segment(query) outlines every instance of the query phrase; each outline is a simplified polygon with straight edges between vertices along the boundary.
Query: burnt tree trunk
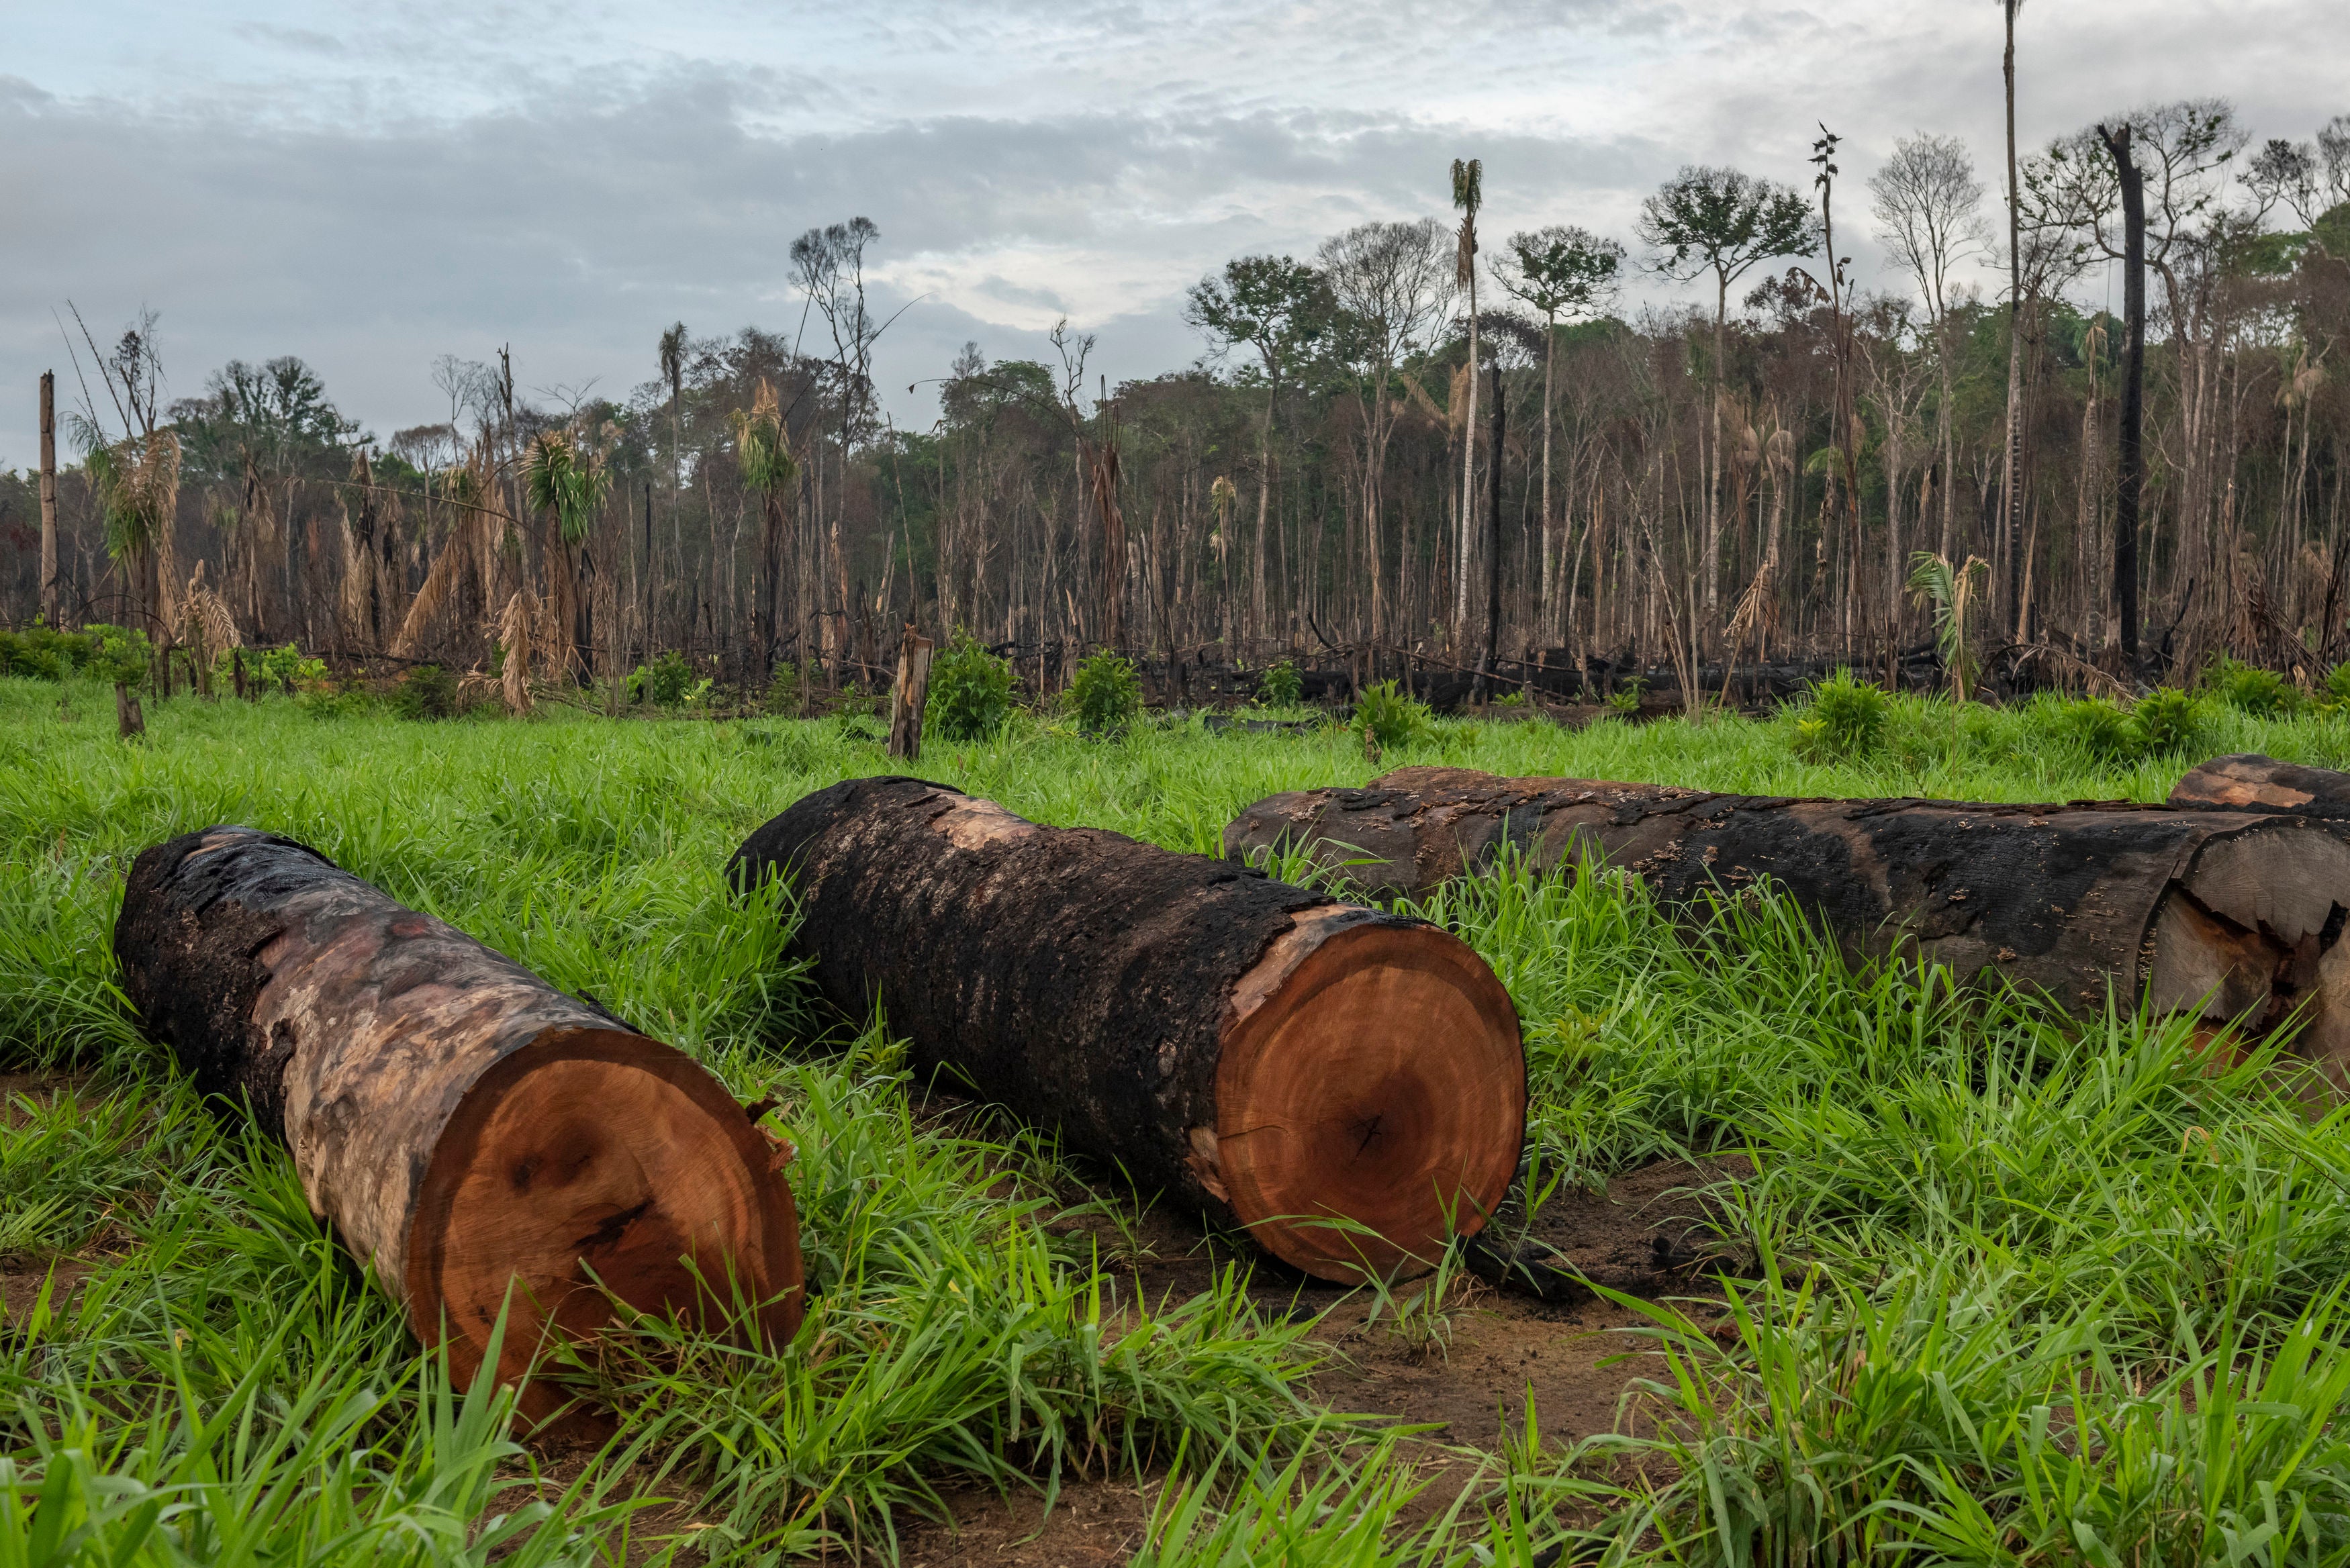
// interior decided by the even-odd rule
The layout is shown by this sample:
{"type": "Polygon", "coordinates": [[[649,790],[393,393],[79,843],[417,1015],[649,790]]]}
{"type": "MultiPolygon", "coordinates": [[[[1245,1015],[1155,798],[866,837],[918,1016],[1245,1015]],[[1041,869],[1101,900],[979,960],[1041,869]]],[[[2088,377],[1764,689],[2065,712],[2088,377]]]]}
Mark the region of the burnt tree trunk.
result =
{"type": "Polygon", "coordinates": [[[886,753],[892,757],[914,762],[920,759],[929,674],[936,645],[930,639],[920,637],[910,622],[903,630],[897,674],[892,687],[891,713],[886,753]]]}
{"type": "Polygon", "coordinates": [[[2323,816],[2350,816],[2350,774],[2283,763],[2259,753],[2239,753],[2212,758],[2187,774],[2169,794],[2168,804],[2178,807],[2244,808],[2323,816]]]}
{"type": "MultiPolygon", "coordinates": [[[[509,1313],[498,1372],[518,1379],[549,1332],[580,1338],[612,1316],[605,1289],[636,1307],[726,1320],[738,1290],[776,1343],[795,1332],[802,1308],[797,1221],[783,1168],[789,1147],[766,1138],[716,1080],[681,1052],[639,1034],[441,921],[407,909],[302,845],[248,828],[222,826],[150,847],[135,861],[113,940],[125,991],[151,1035],[171,1047],[202,1093],[244,1102],[260,1128],[287,1146],[313,1210],[401,1304],[421,1342],[446,1345],[460,1386],[475,1373],[502,1306],[509,1313]]],[[[536,1419],[556,1415],[565,1397],[552,1383],[526,1387],[520,1407],[536,1419]]]]}
{"type": "Polygon", "coordinates": [[[1235,860],[1284,845],[1310,847],[1320,863],[1375,896],[1422,896],[1448,878],[1489,867],[1504,851],[1540,869],[1599,860],[1638,875],[1663,901],[1700,920],[1767,876],[1859,962],[1898,955],[1948,967],[1962,981],[1997,978],[2043,992],[2076,1016],[2102,1016],[2109,989],[2125,1010],[2145,991],[2159,1009],[2197,1013],[2216,1027],[2239,1018],[2263,1033],[2303,1008],[2299,1047],[2339,1082],[2350,1081],[2350,945],[2340,941],[2350,900],[2350,828],[2304,815],[2116,803],[1981,805],[1911,799],[1846,800],[1743,796],[1653,785],[1545,778],[1506,779],[1467,770],[1411,767],[1363,788],[1293,792],[1257,802],[1225,829],[1225,854],[1235,860]]]}
{"type": "Polygon", "coordinates": [[[1069,1147],[1122,1168],[1138,1188],[1251,1232],[1263,1247],[1310,1274],[1344,1281],[1430,1265],[1449,1231],[1474,1232],[1502,1197],[1520,1157],[1526,1083],[1515,1011],[1502,985],[1471,950],[1435,926],[1334,900],[1210,858],[1175,854],[1107,831],[1043,827],[942,785],[889,777],[848,781],[809,795],[751,836],[729,867],[739,888],[784,873],[795,877],[801,917],[793,940],[827,999],[853,1020],[882,1008],[889,1029],[910,1040],[918,1073],[954,1079],[1031,1125],[1058,1129],[1069,1147]]]}

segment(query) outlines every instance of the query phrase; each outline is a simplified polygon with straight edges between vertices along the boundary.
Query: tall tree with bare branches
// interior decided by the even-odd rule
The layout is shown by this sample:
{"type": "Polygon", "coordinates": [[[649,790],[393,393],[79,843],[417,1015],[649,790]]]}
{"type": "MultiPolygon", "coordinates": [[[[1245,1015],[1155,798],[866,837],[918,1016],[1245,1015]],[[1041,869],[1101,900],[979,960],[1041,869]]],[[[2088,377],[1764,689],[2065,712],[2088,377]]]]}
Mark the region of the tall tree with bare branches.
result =
{"type": "Polygon", "coordinates": [[[1983,191],[1962,140],[1922,132],[1897,142],[1892,155],[1869,182],[1877,238],[1896,263],[1911,275],[1929,314],[1939,375],[1938,444],[1940,457],[1939,556],[1949,556],[1955,518],[1957,303],[1951,275],[1958,264],[1986,250],[1991,237],[1980,212],[1983,191]]]}
{"type": "Polygon", "coordinates": [[[1466,405],[1461,422],[1462,477],[1456,558],[1456,598],[1453,641],[1457,655],[1465,649],[1473,537],[1476,514],[1474,483],[1479,358],[1479,327],[1476,288],[1476,217],[1482,202],[1481,159],[1455,160],[1451,167],[1452,203],[1462,214],[1459,231],[1456,279],[1466,293],[1468,328],[1466,405]]]}
{"type": "Polygon", "coordinates": [[[1759,263],[1779,256],[1810,256],[1816,245],[1809,202],[1794,189],[1726,167],[1686,166],[1645,201],[1636,232],[1651,252],[1650,268],[1665,277],[1684,282],[1711,274],[1717,286],[1711,375],[1714,390],[1701,565],[1701,600],[1708,639],[1718,630],[1722,447],[1722,397],[1725,389],[1727,295],[1731,285],[1759,263]]]}

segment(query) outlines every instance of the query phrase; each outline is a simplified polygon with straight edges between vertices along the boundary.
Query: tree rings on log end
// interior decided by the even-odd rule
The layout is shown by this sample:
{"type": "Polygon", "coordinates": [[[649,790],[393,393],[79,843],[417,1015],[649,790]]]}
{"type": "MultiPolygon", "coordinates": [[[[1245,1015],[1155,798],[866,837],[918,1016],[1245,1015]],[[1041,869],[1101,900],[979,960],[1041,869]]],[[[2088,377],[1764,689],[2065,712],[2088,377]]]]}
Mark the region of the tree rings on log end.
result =
{"type": "Polygon", "coordinates": [[[1301,911],[1235,990],[1216,1068],[1217,1124],[1212,1138],[1192,1135],[1202,1181],[1225,1200],[1262,1246],[1312,1276],[1347,1282],[1407,1275],[1433,1266],[1450,1237],[1474,1233],[1500,1203],[1519,1161],[1527,1107],[1524,1061],[1515,1008],[1490,968],[1467,946],[1437,927],[1347,924],[1360,910],[1328,906],[1301,911]]]}
{"type": "Polygon", "coordinates": [[[2241,830],[2212,836],[2200,846],[2156,912],[2147,943],[2146,980],[2151,1002],[2158,1010],[2192,1012],[2212,1026],[2241,1020],[2258,1036],[2298,1019],[2294,1048],[2339,1087],[2350,1087],[2350,943],[2342,940],[2350,909],[2350,843],[2314,821],[2281,815],[2255,819],[2241,830]]]}
{"type": "MultiPolygon", "coordinates": [[[[413,1329],[425,1345],[439,1343],[445,1321],[450,1366],[461,1386],[479,1368],[501,1309],[508,1314],[498,1376],[518,1381],[550,1333],[582,1341],[612,1318],[609,1294],[637,1309],[716,1328],[752,1314],[771,1345],[795,1334],[804,1308],[797,1217],[784,1170],[789,1146],[768,1138],[704,1069],[673,1048],[622,1030],[555,1029],[504,1057],[469,1086],[438,1142],[418,1196],[406,1251],[406,1294],[413,1329]]],[[[527,1385],[519,1404],[524,1415],[544,1421],[565,1403],[559,1386],[544,1379],[527,1385]]]]}

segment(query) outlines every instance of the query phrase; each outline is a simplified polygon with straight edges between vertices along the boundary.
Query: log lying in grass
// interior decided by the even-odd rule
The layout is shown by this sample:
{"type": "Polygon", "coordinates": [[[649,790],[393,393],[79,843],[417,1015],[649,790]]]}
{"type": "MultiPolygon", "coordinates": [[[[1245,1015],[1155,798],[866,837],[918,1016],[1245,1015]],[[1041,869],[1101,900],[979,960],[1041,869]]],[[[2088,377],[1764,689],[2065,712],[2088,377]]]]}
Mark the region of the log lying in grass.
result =
{"type": "Polygon", "coordinates": [[[2350,816],[2350,774],[2284,763],[2256,753],[2239,753],[2212,758],[2184,775],[2168,797],[2172,806],[2243,808],[2293,812],[2305,815],[2350,816]]]}
{"type": "MultiPolygon", "coordinates": [[[[681,1052],[637,1033],[441,921],[409,909],[300,844],[241,826],[216,826],[147,849],[135,862],[114,937],[125,990],[151,1033],[173,1050],[201,1092],[244,1101],[260,1127],[288,1146],[311,1208],[404,1306],[411,1328],[426,1345],[445,1342],[460,1385],[473,1376],[512,1286],[500,1376],[518,1378],[549,1332],[580,1338],[610,1317],[605,1289],[636,1307],[719,1320],[732,1315],[738,1293],[778,1342],[795,1332],[802,1307],[796,1213],[782,1168],[789,1148],[764,1137],[718,1082],[681,1052]]],[[[563,1397],[544,1381],[525,1389],[521,1408],[536,1419],[554,1414],[563,1397]]]]}
{"type": "Polygon", "coordinates": [[[2242,1016],[2262,1033],[2303,1008],[2302,1049],[2340,1082],[2350,1082],[2350,945],[2341,941],[2350,898],[2350,826],[2303,815],[2111,803],[2014,805],[1916,800],[1809,800],[1716,794],[1662,786],[1548,778],[1506,779],[1464,770],[1418,768],[1396,771],[1362,790],[1327,789],[1277,794],[1251,805],[1224,833],[1228,858],[1295,846],[1368,893],[1423,896],[1448,878],[1491,865],[1504,846],[1540,869],[1592,857],[1638,875],[1666,901],[1699,916],[1768,876],[1859,961],[1898,954],[1948,966],[1965,981],[1994,976],[2042,992],[2083,1017],[2101,1014],[2110,987],[2127,1008],[2143,989],[2161,1010],[2196,1012],[2215,1025],[2242,1016]]]}
{"type": "Polygon", "coordinates": [[[1204,857],[1174,854],[1107,831],[1043,827],[950,788],[904,777],[853,780],[811,794],[752,835],[729,867],[741,888],[785,872],[795,877],[802,914],[795,940],[827,999],[854,1019],[880,1003],[891,1032],[910,1040],[918,1071],[959,1083],[1032,1125],[1058,1130],[1068,1147],[1123,1167],[1139,1187],[1249,1231],[1265,1249],[1312,1275],[1347,1281],[1432,1262],[1450,1225],[1472,1232],[1501,1199],[1520,1157],[1525,1109],[1524,1064],[1513,1004],[1490,970],[1466,945],[1432,925],[1341,902],[1204,857]]]}

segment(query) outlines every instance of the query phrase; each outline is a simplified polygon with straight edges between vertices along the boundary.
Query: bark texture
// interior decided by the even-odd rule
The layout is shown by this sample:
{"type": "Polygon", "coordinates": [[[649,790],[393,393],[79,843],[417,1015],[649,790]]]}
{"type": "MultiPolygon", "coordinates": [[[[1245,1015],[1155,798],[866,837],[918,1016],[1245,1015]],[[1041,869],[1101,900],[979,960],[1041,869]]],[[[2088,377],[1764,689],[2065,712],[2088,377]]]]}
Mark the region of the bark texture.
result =
{"type": "Polygon", "coordinates": [[[1427,1211],[1434,1195],[1461,1200],[1460,1228],[1472,1231],[1503,1194],[1523,1143],[1525,1080],[1514,1012],[1492,971],[1463,945],[1434,926],[1333,899],[1217,860],[1172,853],[1104,830],[1045,828],[941,784],[888,776],[849,781],[809,795],[753,834],[729,867],[740,887],[784,873],[796,878],[801,917],[794,940],[828,1001],[853,1020],[880,1005],[891,1031],[910,1040],[917,1072],[951,1078],[1096,1158],[1121,1165],[1135,1184],[1220,1222],[1246,1226],[1274,1254],[1323,1277],[1358,1278],[1362,1262],[1388,1272],[1428,1258],[1427,1211]],[[1378,1230],[1380,1245],[1312,1219],[1342,1215],[1378,1230]]]}
{"type": "Polygon", "coordinates": [[[1846,800],[1745,796],[1653,785],[1549,778],[1508,779],[1465,770],[1413,767],[1388,774],[1367,788],[1293,792],[1257,802],[1225,829],[1228,859],[1297,845],[1368,894],[1422,896],[1448,878],[1489,868],[1505,850],[1538,868],[1599,861],[1639,876],[1663,900],[1699,920],[1767,876],[1859,962],[1898,955],[1946,966],[1964,981],[1995,977],[2043,992],[2077,1015],[2101,1015],[2110,988],[2126,1008],[2149,992],[2158,1006],[2270,1031],[2301,1008],[2303,1048],[2340,1080],[2350,1059],[2350,949],[2339,942],[2350,900],[2350,827],[2307,815],[2130,804],[1984,805],[1912,799],[1846,800]]]}
{"type": "Polygon", "coordinates": [[[2350,815],[2350,773],[2283,763],[2259,753],[2239,753],[2212,758],[2184,775],[2167,798],[2172,806],[2244,808],[2324,816],[2350,815]]]}
{"type": "MultiPolygon", "coordinates": [[[[763,1136],[720,1085],[683,1054],[632,1032],[599,1007],[566,994],[447,924],[405,908],[305,846],[248,828],[217,826],[148,849],[135,861],[113,940],[125,990],[149,1033],[172,1050],[201,1092],[247,1106],[258,1127],[287,1146],[313,1210],[401,1303],[421,1341],[447,1344],[461,1382],[481,1365],[489,1331],[513,1286],[501,1375],[519,1377],[549,1330],[584,1336],[610,1315],[588,1272],[639,1309],[724,1310],[695,1272],[725,1294],[730,1269],[770,1335],[795,1333],[801,1311],[797,1224],[783,1168],[789,1148],[763,1136]]],[[[546,1418],[561,1407],[561,1393],[541,1381],[525,1391],[525,1413],[546,1418]]]]}

